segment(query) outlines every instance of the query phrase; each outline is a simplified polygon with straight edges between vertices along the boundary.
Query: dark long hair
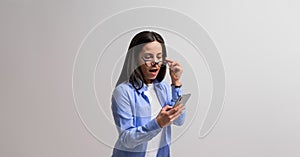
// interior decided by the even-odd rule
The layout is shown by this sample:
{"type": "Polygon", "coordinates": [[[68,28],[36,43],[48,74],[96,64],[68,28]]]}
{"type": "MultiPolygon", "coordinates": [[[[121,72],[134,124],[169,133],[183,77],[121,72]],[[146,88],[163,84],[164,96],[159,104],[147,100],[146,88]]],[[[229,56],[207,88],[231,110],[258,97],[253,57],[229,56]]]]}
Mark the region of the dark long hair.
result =
{"type": "MultiPolygon", "coordinates": [[[[163,61],[167,55],[165,44],[165,43],[162,37],[158,33],[151,31],[144,31],[135,35],[131,41],[128,49],[123,67],[117,83],[116,86],[120,84],[125,81],[129,81],[136,90],[138,90],[142,88],[144,84],[145,81],[139,64],[138,63],[138,59],[139,54],[142,50],[142,49],[146,44],[151,42],[156,41],[160,43],[162,47],[162,53],[163,61]]],[[[156,78],[157,81],[160,82],[164,79],[166,72],[166,66],[161,66],[160,70],[156,78]]]]}

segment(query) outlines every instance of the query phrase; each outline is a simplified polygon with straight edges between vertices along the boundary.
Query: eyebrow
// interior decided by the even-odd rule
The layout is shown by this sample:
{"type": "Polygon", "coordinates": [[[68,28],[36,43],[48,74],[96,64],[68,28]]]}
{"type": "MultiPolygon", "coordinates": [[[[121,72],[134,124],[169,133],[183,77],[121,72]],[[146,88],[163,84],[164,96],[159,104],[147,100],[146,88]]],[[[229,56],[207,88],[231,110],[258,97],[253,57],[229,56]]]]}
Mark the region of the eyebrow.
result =
{"type": "MultiPolygon", "coordinates": [[[[146,52],[143,54],[148,55],[153,55],[153,54],[149,52],[146,52]]],[[[163,52],[159,52],[155,55],[161,55],[162,53],[163,52]]]]}

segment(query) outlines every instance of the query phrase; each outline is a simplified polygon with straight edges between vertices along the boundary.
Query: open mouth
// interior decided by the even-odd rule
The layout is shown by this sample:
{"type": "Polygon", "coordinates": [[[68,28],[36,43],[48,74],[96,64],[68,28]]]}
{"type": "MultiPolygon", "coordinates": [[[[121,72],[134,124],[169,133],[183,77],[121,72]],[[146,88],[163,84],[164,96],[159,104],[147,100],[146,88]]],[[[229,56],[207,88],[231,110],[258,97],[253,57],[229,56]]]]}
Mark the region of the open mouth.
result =
{"type": "Polygon", "coordinates": [[[150,69],[149,72],[157,72],[159,70],[157,69],[150,69]]]}

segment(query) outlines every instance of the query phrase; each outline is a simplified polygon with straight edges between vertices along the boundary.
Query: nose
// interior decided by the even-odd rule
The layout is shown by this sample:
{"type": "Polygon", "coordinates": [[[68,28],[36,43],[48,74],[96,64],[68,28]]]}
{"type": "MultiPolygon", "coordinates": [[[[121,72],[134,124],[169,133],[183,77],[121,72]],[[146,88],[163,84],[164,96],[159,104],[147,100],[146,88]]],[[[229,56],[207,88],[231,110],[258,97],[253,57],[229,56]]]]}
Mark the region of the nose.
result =
{"type": "Polygon", "coordinates": [[[152,62],[152,67],[154,67],[159,64],[159,61],[156,61],[152,62]]]}
{"type": "Polygon", "coordinates": [[[153,58],[155,63],[159,62],[159,59],[156,57],[153,58]]]}

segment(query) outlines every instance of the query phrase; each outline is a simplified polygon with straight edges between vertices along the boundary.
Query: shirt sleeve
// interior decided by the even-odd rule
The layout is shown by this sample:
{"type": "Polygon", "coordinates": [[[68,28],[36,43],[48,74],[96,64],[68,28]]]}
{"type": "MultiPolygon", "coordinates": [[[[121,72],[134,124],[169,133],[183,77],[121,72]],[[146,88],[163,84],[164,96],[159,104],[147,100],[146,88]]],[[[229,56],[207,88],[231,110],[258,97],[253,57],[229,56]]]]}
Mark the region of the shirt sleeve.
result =
{"type": "Polygon", "coordinates": [[[131,103],[134,98],[124,87],[119,87],[114,90],[112,97],[112,110],[116,126],[119,133],[119,141],[124,147],[129,148],[133,148],[141,144],[150,140],[155,136],[161,131],[161,129],[156,121],[156,119],[153,119],[144,125],[139,126],[135,126],[134,123],[135,122],[134,118],[136,118],[134,112],[134,104],[131,103]]]}
{"type": "MultiPolygon", "coordinates": [[[[181,96],[182,96],[182,87],[178,88],[175,88],[175,86],[171,86],[172,97],[171,102],[172,102],[172,106],[174,105],[177,99],[181,96]]],[[[176,119],[173,122],[174,125],[176,125],[180,126],[184,124],[186,112],[185,109],[182,114],[176,119]]]]}

